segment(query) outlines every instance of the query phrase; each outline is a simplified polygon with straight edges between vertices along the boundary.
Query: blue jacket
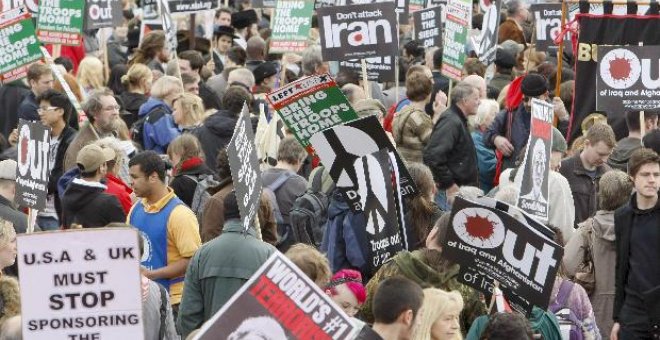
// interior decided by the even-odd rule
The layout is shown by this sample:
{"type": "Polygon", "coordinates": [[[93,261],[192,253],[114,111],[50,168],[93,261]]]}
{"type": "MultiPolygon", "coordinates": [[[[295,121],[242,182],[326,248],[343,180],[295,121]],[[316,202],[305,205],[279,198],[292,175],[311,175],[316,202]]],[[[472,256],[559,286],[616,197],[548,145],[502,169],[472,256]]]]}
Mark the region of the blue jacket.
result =
{"type": "Polygon", "coordinates": [[[471,134],[477,153],[477,163],[479,174],[479,180],[480,188],[485,192],[489,192],[492,188],[497,163],[497,159],[494,150],[485,146],[482,133],[478,131],[471,132],[471,134]]]}
{"type": "Polygon", "coordinates": [[[512,155],[503,159],[503,166],[502,170],[513,167],[518,156],[528,141],[530,131],[531,113],[526,111],[522,102],[511,116],[511,122],[508,121],[509,112],[506,109],[499,112],[493,122],[483,134],[484,145],[494,150],[495,149],[494,140],[497,136],[507,137],[515,149],[512,155]]]}
{"type": "Polygon", "coordinates": [[[352,213],[347,203],[341,193],[337,189],[333,191],[328,210],[328,219],[322,241],[321,250],[329,260],[331,269],[333,273],[346,268],[359,270],[362,274],[365,283],[371,275],[368,272],[368,265],[366,262],[366,256],[362,251],[367,246],[361,243],[360,238],[366,243],[366,221],[363,213],[357,214],[352,213]],[[357,232],[361,229],[362,233],[357,232]]]}
{"type": "Polygon", "coordinates": [[[151,97],[140,107],[138,113],[139,119],[158,108],[165,110],[165,114],[156,119],[149,119],[145,121],[143,132],[143,140],[145,150],[152,150],[160,154],[166,153],[168,145],[177,137],[181,134],[175,123],[171,114],[172,112],[171,108],[161,100],[151,97]]]}

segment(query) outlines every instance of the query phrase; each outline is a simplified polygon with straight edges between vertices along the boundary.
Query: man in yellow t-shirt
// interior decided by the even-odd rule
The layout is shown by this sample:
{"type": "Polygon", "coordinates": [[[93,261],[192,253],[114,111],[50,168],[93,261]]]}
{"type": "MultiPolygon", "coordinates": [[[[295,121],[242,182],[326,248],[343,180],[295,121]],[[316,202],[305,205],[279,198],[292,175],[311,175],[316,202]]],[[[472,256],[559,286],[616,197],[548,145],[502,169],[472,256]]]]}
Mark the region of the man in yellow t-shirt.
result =
{"type": "Polygon", "coordinates": [[[169,292],[174,313],[176,314],[181,299],[184,275],[190,259],[201,245],[201,240],[196,216],[174,193],[165,183],[165,164],[157,153],[150,151],[145,151],[132,158],[129,163],[129,174],[131,178],[131,185],[135,194],[142,199],[134,205],[128,215],[127,222],[140,230],[144,240],[144,253],[141,260],[143,267],[143,275],[163,285],[169,292]]]}

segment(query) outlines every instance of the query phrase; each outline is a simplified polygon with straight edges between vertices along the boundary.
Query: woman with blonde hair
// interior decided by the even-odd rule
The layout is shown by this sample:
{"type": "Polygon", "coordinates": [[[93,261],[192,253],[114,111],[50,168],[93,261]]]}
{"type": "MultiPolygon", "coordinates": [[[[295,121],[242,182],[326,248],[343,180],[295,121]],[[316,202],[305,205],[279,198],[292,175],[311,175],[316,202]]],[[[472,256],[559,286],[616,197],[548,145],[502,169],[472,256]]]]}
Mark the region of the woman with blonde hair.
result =
{"type": "Polygon", "coordinates": [[[78,67],[77,76],[78,83],[82,87],[85,98],[92,90],[101,89],[105,86],[104,66],[100,59],[90,56],[83,58],[78,67]]]}
{"type": "Polygon", "coordinates": [[[131,126],[134,122],[138,120],[138,113],[141,105],[145,103],[148,99],[148,95],[150,91],[153,80],[153,75],[150,69],[145,64],[133,64],[128,70],[126,74],[121,77],[121,82],[124,89],[120,96],[123,103],[123,109],[131,113],[128,115],[122,115],[127,126],[131,126]]]}
{"type": "Polygon", "coordinates": [[[208,177],[213,178],[214,174],[206,165],[204,161],[204,155],[199,141],[193,134],[183,134],[176,138],[168,145],[167,154],[173,166],[172,175],[173,176],[170,185],[176,195],[187,205],[192,208],[194,195],[198,182],[208,177]]]}
{"type": "Polygon", "coordinates": [[[201,124],[204,117],[204,107],[202,99],[196,95],[191,93],[183,93],[173,101],[173,111],[172,115],[175,122],[181,132],[188,132],[201,124]]]}
{"type": "Polygon", "coordinates": [[[16,237],[16,233],[12,223],[0,217],[0,272],[0,300],[2,303],[0,306],[0,325],[7,319],[20,314],[20,298],[18,281],[13,277],[4,274],[4,269],[11,266],[15,263],[17,254],[16,237]]]}
{"type": "Polygon", "coordinates": [[[413,332],[412,340],[462,340],[462,335],[459,320],[460,315],[464,305],[460,292],[452,291],[448,292],[440,289],[432,288],[428,288],[424,290],[424,298],[422,307],[418,314],[419,322],[413,332]]]}

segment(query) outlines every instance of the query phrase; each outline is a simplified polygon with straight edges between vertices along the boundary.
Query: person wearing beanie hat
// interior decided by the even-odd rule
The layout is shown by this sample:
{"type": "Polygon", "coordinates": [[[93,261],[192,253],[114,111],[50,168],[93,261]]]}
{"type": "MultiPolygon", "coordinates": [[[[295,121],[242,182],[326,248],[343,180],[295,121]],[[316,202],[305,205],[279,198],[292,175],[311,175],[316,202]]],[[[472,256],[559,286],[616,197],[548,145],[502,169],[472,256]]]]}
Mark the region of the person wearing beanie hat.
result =
{"type": "Polygon", "coordinates": [[[207,243],[195,253],[186,271],[183,296],[181,303],[177,322],[182,338],[186,338],[191,332],[200,327],[216,313],[250,278],[269,257],[277,251],[273,246],[258,239],[256,228],[252,224],[246,232],[243,227],[235,191],[230,191],[223,200],[225,221],[222,234],[207,243]],[[216,273],[210,277],[207,273],[212,272],[216,273]]]}
{"type": "Polygon", "coordinates": [[[214,30],[213,38],[212,43],[213,46],[212,51],[212,55],[214,62],[215,67],[214,72],[215,75],[221,74],[224,69],[225,65],[227,61],[227,54],[230,48],[232,47],[235,30],[232,26],[217,26],[214,30]]]}
{"type": "Polygon", "coordinates": [[[82,176],[73,180],[64,192],[62,199],[62,225],[66,229],[78,224],[84,228],[101,227],[113,222],[122,222],[126,221],[126,215],[116,196],[104,192],[107,188],[100,180],[106,177],[107,162],[115,159],[116,153],[110,148],[102,148],[94,143],[81,148],[76,159],[77,164],[82,176]]]}
{"type": "Polygon", "coordinates": [[[496,150],[502,154],[502,170],[516,166],[515,162],[520,152],[522,152],[528,140],[530,132],[531,114],[531,99],[534,98],[545,101],[549,101],[548,87],[548,83],[545,77],[539,74],[531,73],[524,76],[520,83],[520,87],[523,97],[522,101],[514,110],[503,110],[499,112],[491,125],[484,133],[484,144],[488,147],[496,150]]]}
{"type": "Polygon", "coordinates": [[[493,77],[490,81],[488,85],[493,88],[497,90],[498,95],[504,87],[513,81],[514,77],[512,74],[513,68],[516,64],[516,59],[514,54],[504,48],[498,47],[496,51],[495,66],[495,73],[493,77]]]}

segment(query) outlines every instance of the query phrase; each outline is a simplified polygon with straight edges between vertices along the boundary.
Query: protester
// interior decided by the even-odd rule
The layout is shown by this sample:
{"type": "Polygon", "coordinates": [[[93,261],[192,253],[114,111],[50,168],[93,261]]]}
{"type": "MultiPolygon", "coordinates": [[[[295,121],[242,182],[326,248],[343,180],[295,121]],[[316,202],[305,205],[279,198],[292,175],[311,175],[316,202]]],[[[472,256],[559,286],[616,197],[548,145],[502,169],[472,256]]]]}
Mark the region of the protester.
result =
{"type": "Polygon", "coordinates": [[[426,288],[424,291],[424,299],[422,307],[419,313],[419,324],[415,327],[412,338],[414,340],[462,340],[459,318],[463,305],[463,300],[461,296],[458,292],[448,292],[434,288],[426,288]]]}
{"type": "MultiPolygon", "coordinates": [[[[183,87],[184,93],[193,94],[199,96],[200,82],[200,76],[192,71],[186,72],[181,72],[181,79],[183,87]]],[[[176,74],[172,74],[173,76],[177,76],[176,74]]]]}
{"type": "Polygon", "coordinates": [[[657,294],[660,278],[657,253],[660,246],[657,241],[660,237],[658,226],[660,218],[660,203],[658,199],[658,190],[660,186],[660,159],[657,153],[644,147],[634,152],[628,163],[629,167],[628,172],[633,181],[635,192],[628,203],[616,211],[614,216],[616,253],[615,296],[613,314],[614,324],[612,328],[610,338],[616,340],[651,338],[658,334],[656,325],[660,319],[659,308],[660,298],[657,294]]]}
{"type": "Polygon", "coordinates": [[[172,178],[169,184],[177,197],[189,207],[193,207],[193,202],[199,182],[207,176],[213,177],[213,171],[206,166],[200,144],[196,137],[190,134],[183,134],[175,139],[168,147],[167,154],[173,166],[172,173],[172,178]]]}
{"type": "Polygon", "coordinates": [[[59,195],[57,187],[57,183],[59,179],[65,171],[64,166],[65,154],[78,133],[71,127],[67,123],[73,109],[67,96],[53,90],[47,90],[38,96],[36,100],[39,106],[37,110],[42,124],[50,129],[51,135],[48,164],[48,168],[50,172],[48,179],[48,192],[44,209],[40,210],[37,215],[37,224],[44,230],[53,230],[58,228],[62,209],[59,195]]]}
{"type": "MultiPolygon", "coordinates": [[[[475,326],[474,336],[467,335],[466,339],[471,340],[481,339],[486,340],[509,340],[513,339],[520,340],[530,340],[535,339],[529,320],[527,320],[521,315],[517,313],[497,313],[492,315],[488,321],[487,326],[483,326],[482,330],[477,330],[475,326]]],[[[473,334],[471,329],[469,334],[473,334]]]]}
{"type": "Polygon", "coordinates": [[[605,124],[599,123],[593,125],[588,131],[585,137],[585,147],[580,153],[572,157],[563,160],[560,167],[559,172],[568,180],[575,203],[575,225],[594,215],[598,209],[597,198],[597,193],[598,183],[603,174],[612,169],[604,162],[606,162],[616,142],[612,128],[605,124]]]}
{"type": "Polygon", "coordinates": [[[125,171],[128,174],[128,161],[119,140],[113,137],[107,137],[93,143],[102,148],[108,148],[114,151],[115,155],[115,158],[106,162],[107,169],[105,177],[106,192],[116,197],[120,203],[123,209],[125,214],[128,214],[133,203],[131,196],[133,191],[122,178],[119,177],[120,173],[125,171]]]}
{"type": "Polygon", "coordinates": [[[12,266],[16,261],[17,252],[16,243],[16,233],[11,222],[4,220],[0,217],[0,299],[3,303],[0,306],[0,325],[3,325],[8,319],[20,314],[21,310],[21,300],[19,290],[19,284],[16,278],[10,276],[3,273],[6,268],[12,266]]]}
{"type": "Polygon", "coordinates": [[[201,236],[202,242],[206,243],[221,234],[224,223],[224,200],[227,194],[234,190],[234,184],[232,178],[226,147],[219,150],[216,162],[217,167],[216,169],[217,177],[219,181],[217,186],[209,190],[214,192],[209,199],[204,209],[201,224],[201,236]]]}
{"type": "Polygon", "coordinates": [[[292,245],[298,241],[294,239],[293,230],[291,230],[291,222],[289,219],[289,213],[297,197],[303,194],[306,190],[307,182],[302,176],[296,175],[307,155],[306,151],[294,137],[286,137],[281,140],[278,150],[277,161],[276,166],[262,172],[262,176],[263,186],[272,192],[275,202],[270,202],[272,206],[277,206],[281,216],[275,218],[282,218],[278,221],[278,233],[282,238],[278,247],[279,250],[285,252],[292,245]]]}
{"type": "Polygon", "coordinates": [[[107,148],[102,148],[95,144],[84,146],[78,154],[76,161],[81,172],[80,178],[75,178],[68,186],[62,197],[62,219],[61,224],[66,229],[78,224],[84,228],[101,227],[109,223],[126,221],[126,214],[116,197],[104,192],[107,188],[100,180],[106,177],[107,167],[106,162],[114,160],[116,156],[114,150],[107,148]]]}
{"type": "Polygon", "coordinates": [[[155,70],[164,75],[165,71],[164,65],[169,61],[169,50],[166,46],[166,37],[164,32],[159,30],[148,32],[145,36],[144,36],[140,44],[139,48],[136,49],[133,54],[133,58],[129,61],[129,66],[140,63],[148,66],[151,70],[155,70]]]}
{"type": "MultiPolygon", "coordinates": [[[[141,137],[142,143],[141,143],[145,150],[152,150],[160,154],[164,154],[170,142],[180,135],[180,131],[177,129],[172,116],[172,102],[182,94],[182,87],[181,82],[178,78],[171,76],[163,76],[152,85],[151,92],[151,96],[140,108],[138,114],[139,118],[144,120],[144,124],[141,137]]],[[[136,135],[132,137],[136,140],[136,135]]]]}
{"type": "Polygon", "coordinates": [[[24,97],[23,101],[19,105],[17,114],[18,118],[33,121],[38,121],[39,118],[37,110],[39,104],[35,98],[48,90],[53,88],[54,79],[50,67],[42,63],[32,63],[27,70],[27,80],[31,90],[31,92],[24,97]]]}
{"type": "MultiPolygon", "coordinates": [[[[611,153],[606,163],[611,167],[625,172],[627,169],[628,161],[633,152],[642,147],[641,139],[642,139],[640,124],[640,111],[629,111],[625,113],[625,120],[628,131],[628,136],[620,140],[618,140],[611,153]]],[[[645,125],[657,126],[658,116],[658,112],[644,111],[643,113],[645,125]]]]}
{"type": "Polygon", "coordinates": [[[493,77],[490,81],[488,85],[496,90],[498,94],[501,92],[504,87],[512,82],[514,78],[512,74],[514,66],[516,65],[516,60],[515,55],[511,54],[510,51],[506,50],[502,48],[497,48],[496,52],[496,56],[494,61],[495,67],[495,73],[493,77]]]}
{"type": "Polygon", "coordinates": [[[20,315],[16,315],[6,319],[1,326],[0,336],[0,340],[23,340],[22,333],[22,323],[20,315]]]}
{"type": "Polygon", "coordinates": [[[247,45],[246,49],[247,59],[245,67],[254,72],[256,68],[265,62],[266,50],[266,42],[259,36],[253,36],[247,40],[247,45]]]}
{"type": "Polygon", "coordinates": [[[406,80],[406,95],[411,102],[406,107],[395,115],[392,128],[392,133],[396,143],[399,154],[406,162],[422,162],[424,149],[428,143],[433,129],[433,123],[431,117],[424,111],[427,104],[431,99],[431,95],[433,88],[432,80],[425,74],[421,73],[412,73],[406,80]]]}
{"type": "Polygon", "coordinates": [[[472,121],[473,130],[471,136],[477,152],[477,163],[479,174],[479,187],[485,192],[492,190],[497,162],[495,152],[491,149],[485,146],[483,138],[483,134],[492,123],[499,109],[497,102],[491,99],[482,100],[472,121]]]}
{"type": "Polygon", "coordinates": [[[105,86],[104,67],[103,63],[98,58],[91,56],[87,56],[79,63],[77,74],[77,79],[79,84],[83,90],[83,97],[85,98],[94,90],[100,90],[105,86]]]}
{"type": "MultiPolygon", "coordinates": [[[[74,76],[68,73],[64,73],[62,76],[66,84],[69,88],[78,102],[80,103],[84,102],[84,100],[82,92],[81,87],[74,76]]],[[[72,108],[72,110],[67,121],[68,125],[76,130],[79,130],[79,119],[78,112],[72,108]]],[[[56,78],[54,81],[52,89],[64,95],[68,95],[64,89],[64,85],[56,78]]]]}
{"type": "Polygon", "coordinates": [[[404,277],[392,277],[380,283],[374,295],[373,300],[374,322],[371,328],[364,326],[357,339],[403,340],[411,337],[416,322],[416,318],[423,302],[424,294],[421,287],[416,283],[404,277]]]}
{"type": "Polygon", "coordinates": [[[150,279],[154,280],[165,287],[169,292],[174,313],[176,316],[183,289],[183,277],[190,260],[201,244],[197,219],[195,215],[174,193],[165,183],[165,164],[158,154],[152,151],[145,151],[134,156],[129,162],[129,170],[132,181],[131,185],[136,196],[142,198],[133,207],[128,215],[127,222],[139,229],[150,246],[149,253],[142,257],[143,274],[150,279]]]}
{"type": "Polygon", "coordinates": [[[595,216],[579,224],[579,228],[564,248],[563,264],[566,274],[570,277],[575,277],[580,272],[578,279],[584,279],[580,276],[589,275],[587,267],[589,262],[593,263],[594,282],[590,296],[598,327],[604,339],[608,339],[613,325],[612,314],[614,303],[615,277],[613,269],[616,263],[615,240],[614,211],[628,203],[633,188],[633,184],[628,175],[622,171],[614,170],[604,174],[600,181],[598,196],[600,209],[596,212],[595,216]]]}
{"type": "Polygon", "coordinates": [[[366,95],[363,88],[359,86],[352,83],[347,83],[341,87],[341,90],[351,104],[355,109],[355,104],[360,101],[366,99],[366,95]]]}
{"type": "Polygon", "coordinates": [[[418,193],[407,201],[404,219],[406,227],[406,233],[409,251],[417,250],[424,247],[428,234],[437,220],[441,216],[442,212],[434,201],[436,188],[432,173],[428,167],[420,163],[408,163],[407,169],[414,182],[418,193]]]}
{"type": "Polygon", "coordinates": [[[187,93],[183,93],[173,101],[173,108],[172,117],[179,130],[183,132],[190,132],[202,124],[204,117],[204,105],[201,98],[193,94],[187,93]]]}
{"type": "Polygon", "coordinates": [[[17,162],[13,160],[4,160],[0,162],[0,218],[13,224],[16,233],[25,233],[27,229],[27,215],[18,210],[15,204],[16,188],[16,184],[17,162]]]}
{"type": "Polygon", "coordinates": [[[476,114],[480,101],[478,89],[465,83],[459,83],[453,89],[451,95],[451,106],[441,116],[435,125],[429,141],[423,153],[424,162],[432,171],[439,190],[436,196],[436,202],[442,210],[448,211],[450,207],[447,203],[447,199],[457,193],[459,186],[466,185],[478,185],[478,175],[476,150],[467,128],[467,117],[476,114]]]}
{"type": "Polygon", "coordinates": [[[224,198],[224,216],[225,222],[222,235],[204,245],[194,256],[186,272],[184,288],[179,316],[177,323],[183,339],[213,316],[252,276],[259,268],[276,250],[273,246],[256,239],[256,232],[253,224],[245,232],[240,215],[236,195],[233,190],[224,198]],[[209,270],[213,270],[216,274],[208,277],[209,270]]]}
{"type": "Polygon", "coordinates": [[[7,82],[0,86],[0,135],[7,139],[13,130],[17,128],[19,116],[17,115],[18,109],[25,97],[29,95],[31,92],[22,80],[17,80],[19,81],[7,82]]]}
{"type": "Polygon", "coordinates": [[[498,43],[501,43],[507,40],[512,40],[520,44],[525,44],[526,40],[524,35],[522,26],[529,18],[529,6],[527,3],[520,0],[512,0],[505,3],[507,17],[505,21],[500,25],[498,33],[498,43]]]}
{"type": "Polygon", "coordinates": [[[151,91],[153,76],[149,68],[143,64],[133,64],[128,70],[126,74],[121,79],[122,84],[124,87],[125,91],[121,93],[120,97],[123,102],[123,109],[131,113],[128,115],[122,115],[122,117],[129,128],[139,119],[138,116],[139,108],[150,98],[146,95],[151,91]]]}
{"type": "Polygon", "coordinates": [[[205,64],[204,58],[199,51],[189,50],[180,53],[178,61],[182,73],[191,72],[200,77],[198,85],[199,87],[199,96],[203,101],[205,109],[213,109],[218,110],[222,107],[220,98],[206,83],[201,80],[201,71],[205,64]]]}
{"type": "MultiPolygon", "coordinates": [[[[227,60],[227,54],[229,50],[232,46],[232,41],[235,31],[233,27],[226,25],[222,25],[214,28],[213,36],[213,40],[214,46],[212,50],[213,59],[215,67],[214,72],[217,75],[221,74],[223,70],[226,66],[227,60]]],[[[221,11],[221,9],[217,11],[221,11]]]]}
{"type": "Polygon", "coordinates": [[[200,140],[206,159],[206,165],[211,169],[215,169],[217,156],[219,150],[227,146],[233,135],[235,126],[244,104],[247,104],[247,107],[251,107],[251,96],[249,92],[243,88],[238,86],[230,86],[223,98],[223,105],[224,109],[218,111],[204,120],[203,124],[191,132],[200,140]]]}
{"type": "Polygon", "coordinates": [[[642,145],[643,143],[644,147],[649,148],[653,150],[657,153],[660,153],[660,129],[656,129],[647,133],[642,140],[642,145]]]}
{"type": "Polygon", "coordinates": [[[66,150],[64,161],[64,170],[67,171],[76,166],[77,153],[85,146],[95,141],[104,137],[112,136],[116,129],[116,122],[119,118],[119,107],[115,98],[109,89],[93,90],[83,105],[83,109],[87,115],[89,121],[81,127],[78,134],[66,150]]]}
{"type": "Polygon", "coordinates": [[[354,317],[360,309],[361,305],[366,301],[366,291],[362,281],[362,277],[358,271],[347,269],[342,269],[333,275],[329,283],[325,286],[325,291],[340,308],[349,316],[354,317]]]}

